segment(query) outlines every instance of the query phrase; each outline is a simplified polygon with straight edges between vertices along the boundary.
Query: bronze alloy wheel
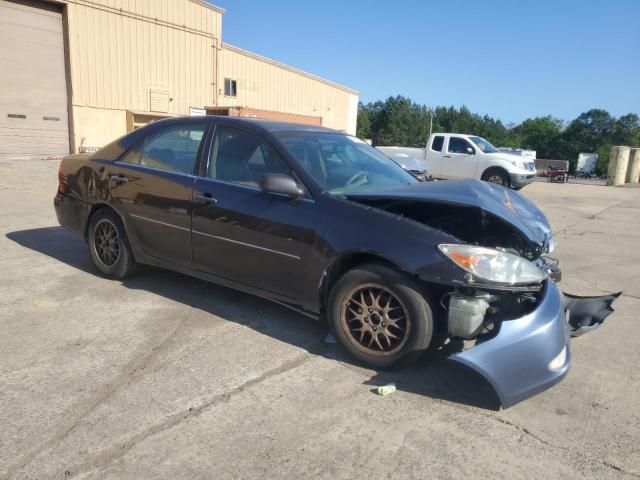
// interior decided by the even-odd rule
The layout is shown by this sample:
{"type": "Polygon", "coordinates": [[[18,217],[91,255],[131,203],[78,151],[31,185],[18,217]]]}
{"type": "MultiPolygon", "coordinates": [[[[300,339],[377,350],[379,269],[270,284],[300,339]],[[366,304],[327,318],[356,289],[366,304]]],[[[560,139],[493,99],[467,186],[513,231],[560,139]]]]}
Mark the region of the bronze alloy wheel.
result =
{"type": "Polygon", "coordinates": [[[411,323],[406,308],[396,295],[383,286],[374,284],[367,284],[358,286],[345,296],[341,308],[341,316],[340,321],[349,341],[359,350],[369,355],[378,356],[390,356],[401,350],[405,345],[410,335],[411,323]]]}
{"type": "Polygon", "coordinates": [[[93,235],[94,251],[97,258],[105,267],[112,267],[117,263],[120,257],[121,247],[117,228],[108,218],[102,218],[95,226],[93,235]]]}

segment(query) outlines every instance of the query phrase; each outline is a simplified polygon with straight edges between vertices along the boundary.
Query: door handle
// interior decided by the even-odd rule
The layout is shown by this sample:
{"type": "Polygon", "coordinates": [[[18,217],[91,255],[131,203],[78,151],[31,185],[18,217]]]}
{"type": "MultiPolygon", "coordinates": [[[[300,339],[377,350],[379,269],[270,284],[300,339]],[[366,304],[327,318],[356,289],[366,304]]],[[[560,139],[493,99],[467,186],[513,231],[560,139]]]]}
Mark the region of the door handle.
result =
{"type": "Polygon", "coordinates": [[[449,155],[444,155],[443,158],[451,158],[451,156],[449,155]]]}
{"type": "Polygon", "coordinates": [[[120,185],[128,182],[128,178],[125,175],[121,174],[111,174],[110,176],[109,174],[110,180],[112,180],[117,184],[115,185],[120,185]]]}
{"type": "Polygon", "coordinates": [[[205,193],[201,194],[196,194],[195,198],[198,203],[209,204],[215,204],[217,203],[217,199],[216,199],[209,193],[205,193]]]}

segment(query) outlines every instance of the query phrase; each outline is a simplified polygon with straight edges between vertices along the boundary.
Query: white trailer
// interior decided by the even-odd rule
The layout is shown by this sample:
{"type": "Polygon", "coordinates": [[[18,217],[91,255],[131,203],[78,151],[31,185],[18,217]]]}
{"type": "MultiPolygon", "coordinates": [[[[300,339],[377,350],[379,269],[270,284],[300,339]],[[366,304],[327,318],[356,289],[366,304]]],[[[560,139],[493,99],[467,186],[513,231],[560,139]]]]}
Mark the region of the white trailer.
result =
{"type": "Polygon", "coordinates": [[[594,173],[596,169],[596,165],[598,157],[598,153],[579,153],[576,169],[576,172],[589,173],[594,173]]]}

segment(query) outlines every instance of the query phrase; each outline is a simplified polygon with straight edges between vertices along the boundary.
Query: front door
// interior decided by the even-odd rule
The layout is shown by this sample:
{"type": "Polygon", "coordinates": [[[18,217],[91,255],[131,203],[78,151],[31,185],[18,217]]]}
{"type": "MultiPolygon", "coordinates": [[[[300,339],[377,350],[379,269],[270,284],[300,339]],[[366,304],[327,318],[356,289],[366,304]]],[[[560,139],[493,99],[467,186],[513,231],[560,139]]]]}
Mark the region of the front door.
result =
{"type": "Polygon", "coordinates": [[[217,126],[206,165],[194,188],[194,201],[192,242],[194,267],[215,275],[270,292],[295,301],[303,290],[305,279],[304,266],[312,248],[314,237],[315,203],[311,198],[294,199],[281,195],[262,192],[258,186],[258,179],[262,173],[280,173],[291,175],[291,171],[268,143],[249,131],[223,126],[217,126]]]}
{"type": "Polygon", "coordinates": [[[465,178],[475,178],[475,173],[478,162],[478,158],[476,154],[476,150],[468,140],[462,137],[450,136],[447,143],[446,149],[446,153],[443,157],[441,176],[444,178],[456,179],[465,178]]]}
{"type": "Polygon", "coordinates": [[[169,126],[152,134],[109,167],[109,185],[113,204],[122,214],[127,225],[129,234],[134,237],[144,253],[163,260],[184,265],[191,264],[191,225],[192,193],[195,180],[194,169],[207,126],[205,122],[169,126]]]}

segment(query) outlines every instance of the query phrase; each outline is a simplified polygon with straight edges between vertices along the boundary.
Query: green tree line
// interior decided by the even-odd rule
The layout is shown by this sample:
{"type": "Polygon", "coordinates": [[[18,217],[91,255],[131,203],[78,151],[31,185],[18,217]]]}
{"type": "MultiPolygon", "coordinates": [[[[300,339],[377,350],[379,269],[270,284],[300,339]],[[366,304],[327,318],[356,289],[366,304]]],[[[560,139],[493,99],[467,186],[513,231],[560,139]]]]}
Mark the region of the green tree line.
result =
{"type": "Polygon", "coordinates": [[[607,167],[611,145],[640,146],[640,117],[633,112],[616,118],[603,109],[591,109],[568,122],[549,116],[530,118],[518,124],[505,125],[498,119],[473,113],[465,105],[460,108],[438,106],[431,111],[428,106],[416,103],[402,95],[379,101],[359,105],[357,131],[357,137],[371,139],[374,145],[388,145],[424,147],[429,133],[430,113],[433,113],[433,132],[451,132],[480,135],[497,146],[536,150],[537,158],[569,160],[572,172],[575,168],[579,152],[598,153],[597,171],[604,174],[607,167]]]}

